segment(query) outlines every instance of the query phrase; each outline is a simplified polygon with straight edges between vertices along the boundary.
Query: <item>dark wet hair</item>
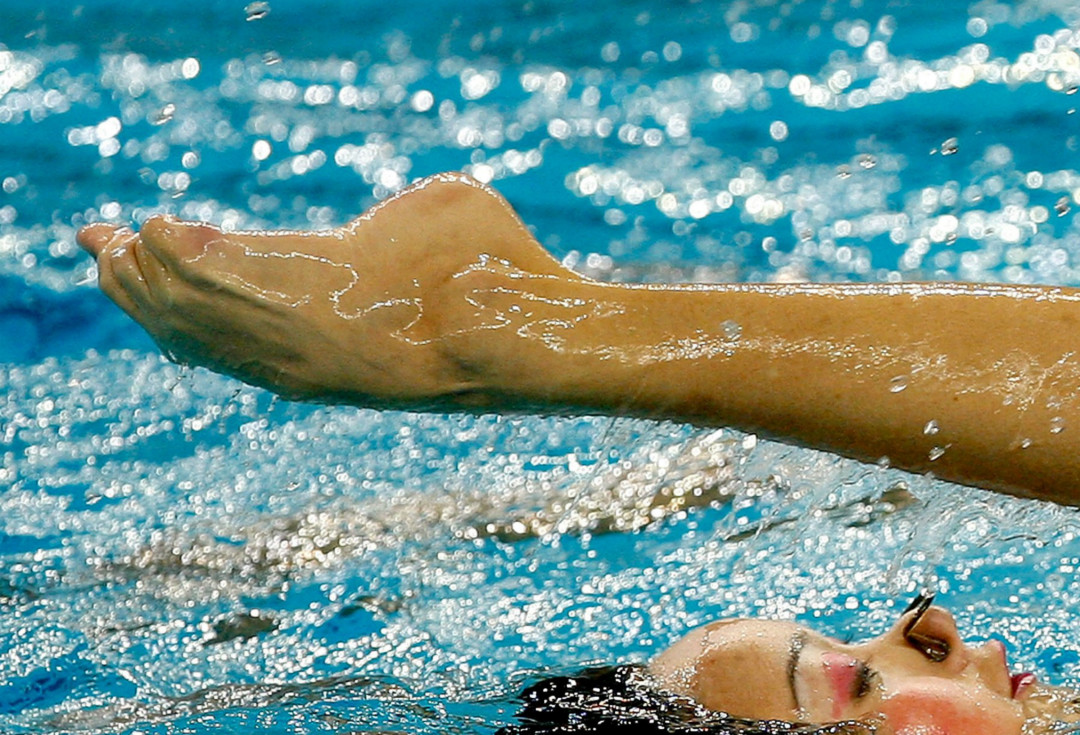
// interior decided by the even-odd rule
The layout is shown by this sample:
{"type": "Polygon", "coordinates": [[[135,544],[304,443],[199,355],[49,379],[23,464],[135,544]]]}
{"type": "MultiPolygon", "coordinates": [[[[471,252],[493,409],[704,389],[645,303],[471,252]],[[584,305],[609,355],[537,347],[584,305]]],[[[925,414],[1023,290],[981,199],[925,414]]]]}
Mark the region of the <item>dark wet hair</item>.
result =
{"type": "Polygon", "coordinates": [[[550,677],[529,686],[520,696],[522,707],[517,714],[518,723],[503,728],[498,735],[622,735],[629,732],[645,735],[868,735],[875,730],[870,724],[861,722],[834,723],[829,725],[813,725],[773,720],[752,720],[737,718],[708,709],[691,699],[657,689],[644,667],[638,664],[588,669],[575,675],[550,677]]]}

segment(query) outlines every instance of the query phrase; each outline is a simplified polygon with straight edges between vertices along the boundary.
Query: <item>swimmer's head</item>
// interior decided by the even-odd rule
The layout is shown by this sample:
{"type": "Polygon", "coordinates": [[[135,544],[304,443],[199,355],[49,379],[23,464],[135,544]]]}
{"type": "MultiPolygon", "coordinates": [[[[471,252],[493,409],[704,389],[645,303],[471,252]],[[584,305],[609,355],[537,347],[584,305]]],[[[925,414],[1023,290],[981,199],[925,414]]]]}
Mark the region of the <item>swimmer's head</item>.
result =
{"type": "Polygon", "coordinates": [[[961,638],[952,615],[922,597],[882,636],[854,644],[844,643],[791,623],[743,619],[717,622],[691,632],[656,659],[650,669],[663,688],[690,697],[706,707],[738,717],[820,723],[856,720],[871,723],[882,735],[1019,735],[1030,714],[1026,704],[1037,686],[1033,674],[1010,674],[1003,644],[995,641],[969,646],[961,638]]]}

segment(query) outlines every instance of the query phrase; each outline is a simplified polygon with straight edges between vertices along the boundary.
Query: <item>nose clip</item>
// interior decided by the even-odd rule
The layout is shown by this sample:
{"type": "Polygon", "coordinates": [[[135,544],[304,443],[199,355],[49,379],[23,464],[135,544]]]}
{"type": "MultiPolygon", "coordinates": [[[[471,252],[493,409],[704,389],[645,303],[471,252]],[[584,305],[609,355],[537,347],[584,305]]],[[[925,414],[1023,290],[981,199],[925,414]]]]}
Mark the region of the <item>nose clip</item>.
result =
{"type": "Polygon", "coordinates": [[[951,650],[948,643],[939,639],[932,637],[923,635],[916,632],[911,632],[906,637],[907,641],[921,652],[931,661],[937,663],[943,663],[948,657],[951,650]]]}
{"type": "MultiPolygon", "coordinates": [[[[924,615],[927,609],[931,606],[937,593],[928,593],[924,591],[920,591],[910,604],[906,607],[902,614],[905,615],[914,610],[918,610],[914,619],[916,622],[924,615]]],[[[905,629],[905,635],[910,628],[910,624],[905,629]]]]}
{"type": "Polygon", "coordinates": [[[944,662],[948,657],[951,651],[949,643],[939,638],[918,633],[915,629],[931,606],[935,597],[934,593],[920,592],[904,611],[904,616],[913,611],[915,612],[904,626],[902,636],[910,645],[918,650],[931,661],[938,663],[944,662]]]}

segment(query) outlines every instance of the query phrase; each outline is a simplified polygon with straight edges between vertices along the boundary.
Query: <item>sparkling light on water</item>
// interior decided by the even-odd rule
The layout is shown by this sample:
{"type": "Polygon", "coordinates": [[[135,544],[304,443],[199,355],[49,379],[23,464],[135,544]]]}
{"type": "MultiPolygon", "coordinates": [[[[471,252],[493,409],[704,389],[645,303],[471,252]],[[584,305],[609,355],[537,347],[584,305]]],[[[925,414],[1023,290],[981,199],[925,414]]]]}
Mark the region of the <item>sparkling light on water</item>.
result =
{"type": "MultiPolygon", "coordinates": [[[[91,291],[96,271],[74,244],[75,227],[88,221],[139,222],[160,211],[241,228],[268,224],[330,228],[430,172],[461,168],[503,190],[561,262],[594,277],[621,280],[906,280],[939,278],[1080,284],[1074,94],[1080,83],[1080,16],[1070,3],[982,3],[929,13],[861,4],[743,3],[719,14],[695,2],[660,11],[656,4],[486,4],[481,15],[435,3],[384,22],[385,7],[346,3],[324,16],[298,15],[285,3],[249,2],[216,19],[146,17],[126,5],[99,28],[0,10],[0,93],[0,435],[0,680],[0,729],[35,733],[67,728],[140,731],[485,732],[511,717],[513,696],[530,673],[597,661],[644,660],[693,626],[727,614],[795,617],[859,635],[881,631],[916,586],[936,584],[966,630],[1008,640],[1018,667],[1047,670],[1055,680],[1076,682],[1080,553],[1073,514],[906,475],[747,436],[622,420],[419,416],[286,404],[231,380],[166,364],[127,319],[91,291]]],[[[931,461],[949,451],[947,427],[926,416],[931,461]]],[[[740,324],[722,323],[731,345],[743,338],[740,324]]],[[[908,376],[896,375],[888,390],[908,391],[908,376]]],[[[1077,430],[1054,419],[1043,433],[1077,430]]]]}

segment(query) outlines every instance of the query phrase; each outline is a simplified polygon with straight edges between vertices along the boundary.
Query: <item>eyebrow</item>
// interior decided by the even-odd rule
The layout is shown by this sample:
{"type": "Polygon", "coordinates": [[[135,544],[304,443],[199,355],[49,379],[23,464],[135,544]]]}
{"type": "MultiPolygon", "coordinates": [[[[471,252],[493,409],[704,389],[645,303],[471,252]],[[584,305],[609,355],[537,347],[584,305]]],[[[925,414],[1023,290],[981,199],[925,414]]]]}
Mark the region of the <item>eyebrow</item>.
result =
{"type": "Polygon", "coordinates": [[[787,679],[790,691],[794,700],[796,711],[801,711],[802,707],[799,701],[796,689],[796,676],[802,651],[806,642],[807,635],[805,630],[797,630],[793,635],[789,644],[789,654],[787,662],[787,679]]]}

